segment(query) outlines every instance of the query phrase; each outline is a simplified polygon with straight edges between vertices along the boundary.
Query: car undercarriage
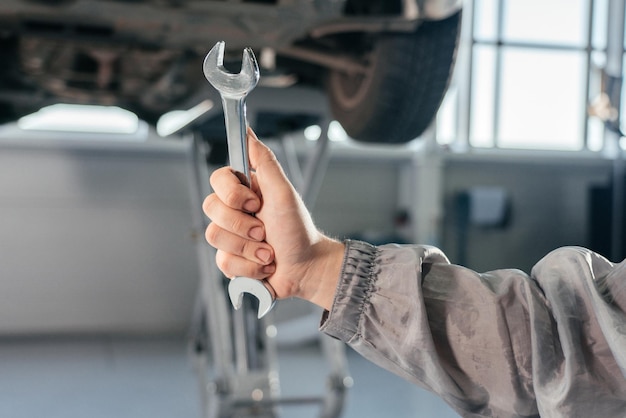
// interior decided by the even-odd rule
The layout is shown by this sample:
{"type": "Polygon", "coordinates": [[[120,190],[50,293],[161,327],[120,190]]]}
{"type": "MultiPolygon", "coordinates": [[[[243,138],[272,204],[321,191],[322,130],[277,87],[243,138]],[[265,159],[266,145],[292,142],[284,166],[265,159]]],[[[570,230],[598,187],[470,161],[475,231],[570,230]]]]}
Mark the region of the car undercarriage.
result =
{"type": "MultiPolygon", "coordinates": [[[[83,0],[27,1],[5,0],[0,6],[0,55],[4,65],[0,72],[0,122],[11,121],[47,105],[60,102],[119,106],[134,112],[152,125],[169,110],[190,108],[206,98],[208,86],[201,72],[201,63],[208,49],[219,40],[226,41],[225,65],[237,68],[243,47],[252,47],[259,58],[262,85],[283,88],[296,84],[326,91],[334,116],[355,139],[371,142],[405,142],[419,136],[433,117],[446,89],[454,59],[458,35],[460,6],[452,1],[443,19],[435,20],[412,16],[406,1],[249,1],[139,1],[83,0]],[[419,126],[410,126],[387,138],[379,137],[380,126],[400,123],[392,119],[406,86],[395,87],[391,93],[398,98],[392,107],[382,108],[370,105],[392,84],[407,83],[433,87],[422,93],[425,101],[414,115],[420,119],[419,126]],[[414,56],[395,63],[392,55],[397,51],[414,56]],[[388,76],[383,68],[393,66],[399,67],[396,75],[388,76]]],[[[416,103],[407,103],[407,107],[415,108],[416,103]]]]}

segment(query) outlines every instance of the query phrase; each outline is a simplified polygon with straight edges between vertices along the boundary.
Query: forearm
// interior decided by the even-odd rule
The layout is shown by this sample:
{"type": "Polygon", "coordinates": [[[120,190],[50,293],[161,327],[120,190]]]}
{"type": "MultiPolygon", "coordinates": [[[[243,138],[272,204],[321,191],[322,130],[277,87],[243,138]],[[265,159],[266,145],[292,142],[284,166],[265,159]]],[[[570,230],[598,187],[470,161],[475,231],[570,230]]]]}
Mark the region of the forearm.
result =
{"type": "Polygon", "coordinates": [[[449,264],[444,254],[434,248],[420,245],[375,247],[362,243],[348,243],[332,308],[324,315],[321,330],[342,340],[371,361],[437,394],[464,416],[528,417],[533,416],[620,416],[626,408],[626,331],[623,325],[626,320],[626,261],[616,266],[588,250],[572,247],[555,250],[536,265],[531,277],[519,270],[507,269],[480,274],[465,268],[449,264]]]}
{"type": "MultiPolygon", "coordinates": [[[[527,327],[514,329],[504,340],[507,317],[503,317],[495,300],[499,298],[498,291],[485,285],[483,277],[469,270],[449,264],[444,254],[431,246],[391,246],[374,247],[353,241],[348,247],[333,306],[323,319],[322,330],[328,334],[344,341],[369,360],[439,395],[459,411],[485,411],[489,408],[495,415],[506,416],[499,408],[508,405],[515,399],[518,407],[528,415],[533,415],[534,400],[527,385],[531,370],[519,370],[512,346],[514,342],[530,344],[527,327]]],[[[516,278],[508,277],[500,287],[517,290],[511,283],[516,278]]],[[[511,309],[511,316],[520,317],[520,311],[511,309]]],[[[517,305],[523,312],[525,306],[517,305]]]]}

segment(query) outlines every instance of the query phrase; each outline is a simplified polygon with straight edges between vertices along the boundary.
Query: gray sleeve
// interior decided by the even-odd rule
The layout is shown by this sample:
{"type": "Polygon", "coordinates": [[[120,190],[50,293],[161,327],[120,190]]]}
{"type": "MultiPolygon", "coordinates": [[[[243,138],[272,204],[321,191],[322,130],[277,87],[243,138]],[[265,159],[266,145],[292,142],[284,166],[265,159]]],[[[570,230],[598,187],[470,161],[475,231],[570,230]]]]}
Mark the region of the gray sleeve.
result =
{"type": "Polygon", "coordinates": [[[518,270],[508,269],[479,274],[471,270],[450,264],[444,254],[434,247],[415,245],[388,245],[377,247],[359,241],[348,241],[340,280],[331,310],[323,315],[321,329],[328,334],[345,342],[369,360],[438,395],[463,416],[532,417],[612,417],[623,416],[626,408],[626,263],[615,265],[588,250],[576,247],[562,248],[549,254],[535,266],[530,276],[518,270]]]}

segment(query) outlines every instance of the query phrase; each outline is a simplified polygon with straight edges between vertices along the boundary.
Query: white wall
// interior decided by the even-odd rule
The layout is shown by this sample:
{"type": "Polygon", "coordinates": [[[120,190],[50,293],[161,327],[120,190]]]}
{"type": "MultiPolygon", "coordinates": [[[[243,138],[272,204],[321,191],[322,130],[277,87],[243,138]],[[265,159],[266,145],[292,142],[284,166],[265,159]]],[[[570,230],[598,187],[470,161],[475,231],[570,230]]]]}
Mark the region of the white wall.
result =
{"type": "Polygon", "coordinates": [[[454,200],[458,193],[476,186],[494,186],[503,188],[509,195],[511,206],[510,223],[502,228],[487,228],[472,226],[468,229],[465,266],[481,271],[507,267],[518,268],[528,272],[539,259],[549,252],[561,246],[574,245],[589,246],[589,186],[607,185],[610,178],[610,161],[596,157],[585,157],[579,154],[521,153],[517,155],[460,156],[444,159],[444,174],[443,196],[445,212],[442,221],[442,240],[441,245],[453,262],[458,262],[458,237],[455,218],[454,200]]]}
{"type": "Polygon", "coordinates": [[[66,332],[182,332],[188,327],[197,281],[197,271],[190,213],[188,175],[188,144],[156,142],[129,144],[112,142],[4,140],[0,142],[0,334],[16,334],[66,332]]]}
{"type": "MultiPolygon", "coordinates": [[[[190,191],[190,145],[184,142],[160,141],[132,144],[1,140],[0,145],[0,335],[64,332],[183,333],[188,331],[199,278],[194,239],[203,239],[201,234],[194,235],[190,191]]],[[[481,271],[502,267],[530,268],[543,254],[560,245],[585,245],[588,234],[588,186],[607,183],[611,163],[597,158],[535,156],[488,156],[440,154],[436,158],[400,148],[383,151],[367,147],[354,152],[336,146],[312,213],[319,228],[339,238],[360,234],[384,236],[394,232],[393,215],[397,209],[412,203],[416,242],[440,245],[455,263],[459,248],[455,229],[453,200],[457,193],[475,186],[501,186],[511,194],[512,223],[503,229],[472,228],[468,231],[467,266],[481,271]]]]}
{"type": "Polygon", "coordinates": [[[411,202],[414,242],[436,245],[443,249],[453,262],[459,262],[459,245],[454,200],[459,193],[478,186],[501,187],[509,194],[511,209],[510,223],[502,228],[485,228],[472,226],[468,229],[465,266],[481,271],[505,267],[518,268],[527,271],[548,252],[561,246],[572,245],[589,246],[590,228],[590,187],[609,185],[612,163],[600,156],[575,153],[516,152],[457,154],[424,150],[412,155],[383,155],[378,158],[371,158],[371,154],[334,158],[331,163],[314,212],[317,223],[327,232],[342,236],[358,231],[393,231],[391,220],[396,209],[411,202]]]}

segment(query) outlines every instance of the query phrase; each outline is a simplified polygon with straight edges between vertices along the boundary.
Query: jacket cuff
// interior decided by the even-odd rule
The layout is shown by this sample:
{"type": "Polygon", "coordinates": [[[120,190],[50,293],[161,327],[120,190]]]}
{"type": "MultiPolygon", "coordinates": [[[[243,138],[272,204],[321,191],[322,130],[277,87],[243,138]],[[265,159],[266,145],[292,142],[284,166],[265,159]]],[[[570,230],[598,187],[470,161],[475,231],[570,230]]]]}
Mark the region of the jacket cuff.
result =
{"type": "Polygon", "coordinates": [[[346,248],[342,267],[331,311],[324,311],[321,322],[320,331],[347,343],[357,335],[361,316],[372,292],[376,274],[374,269],[379,250],[373,245],[361,241],[345,240],[346,248]]]}

